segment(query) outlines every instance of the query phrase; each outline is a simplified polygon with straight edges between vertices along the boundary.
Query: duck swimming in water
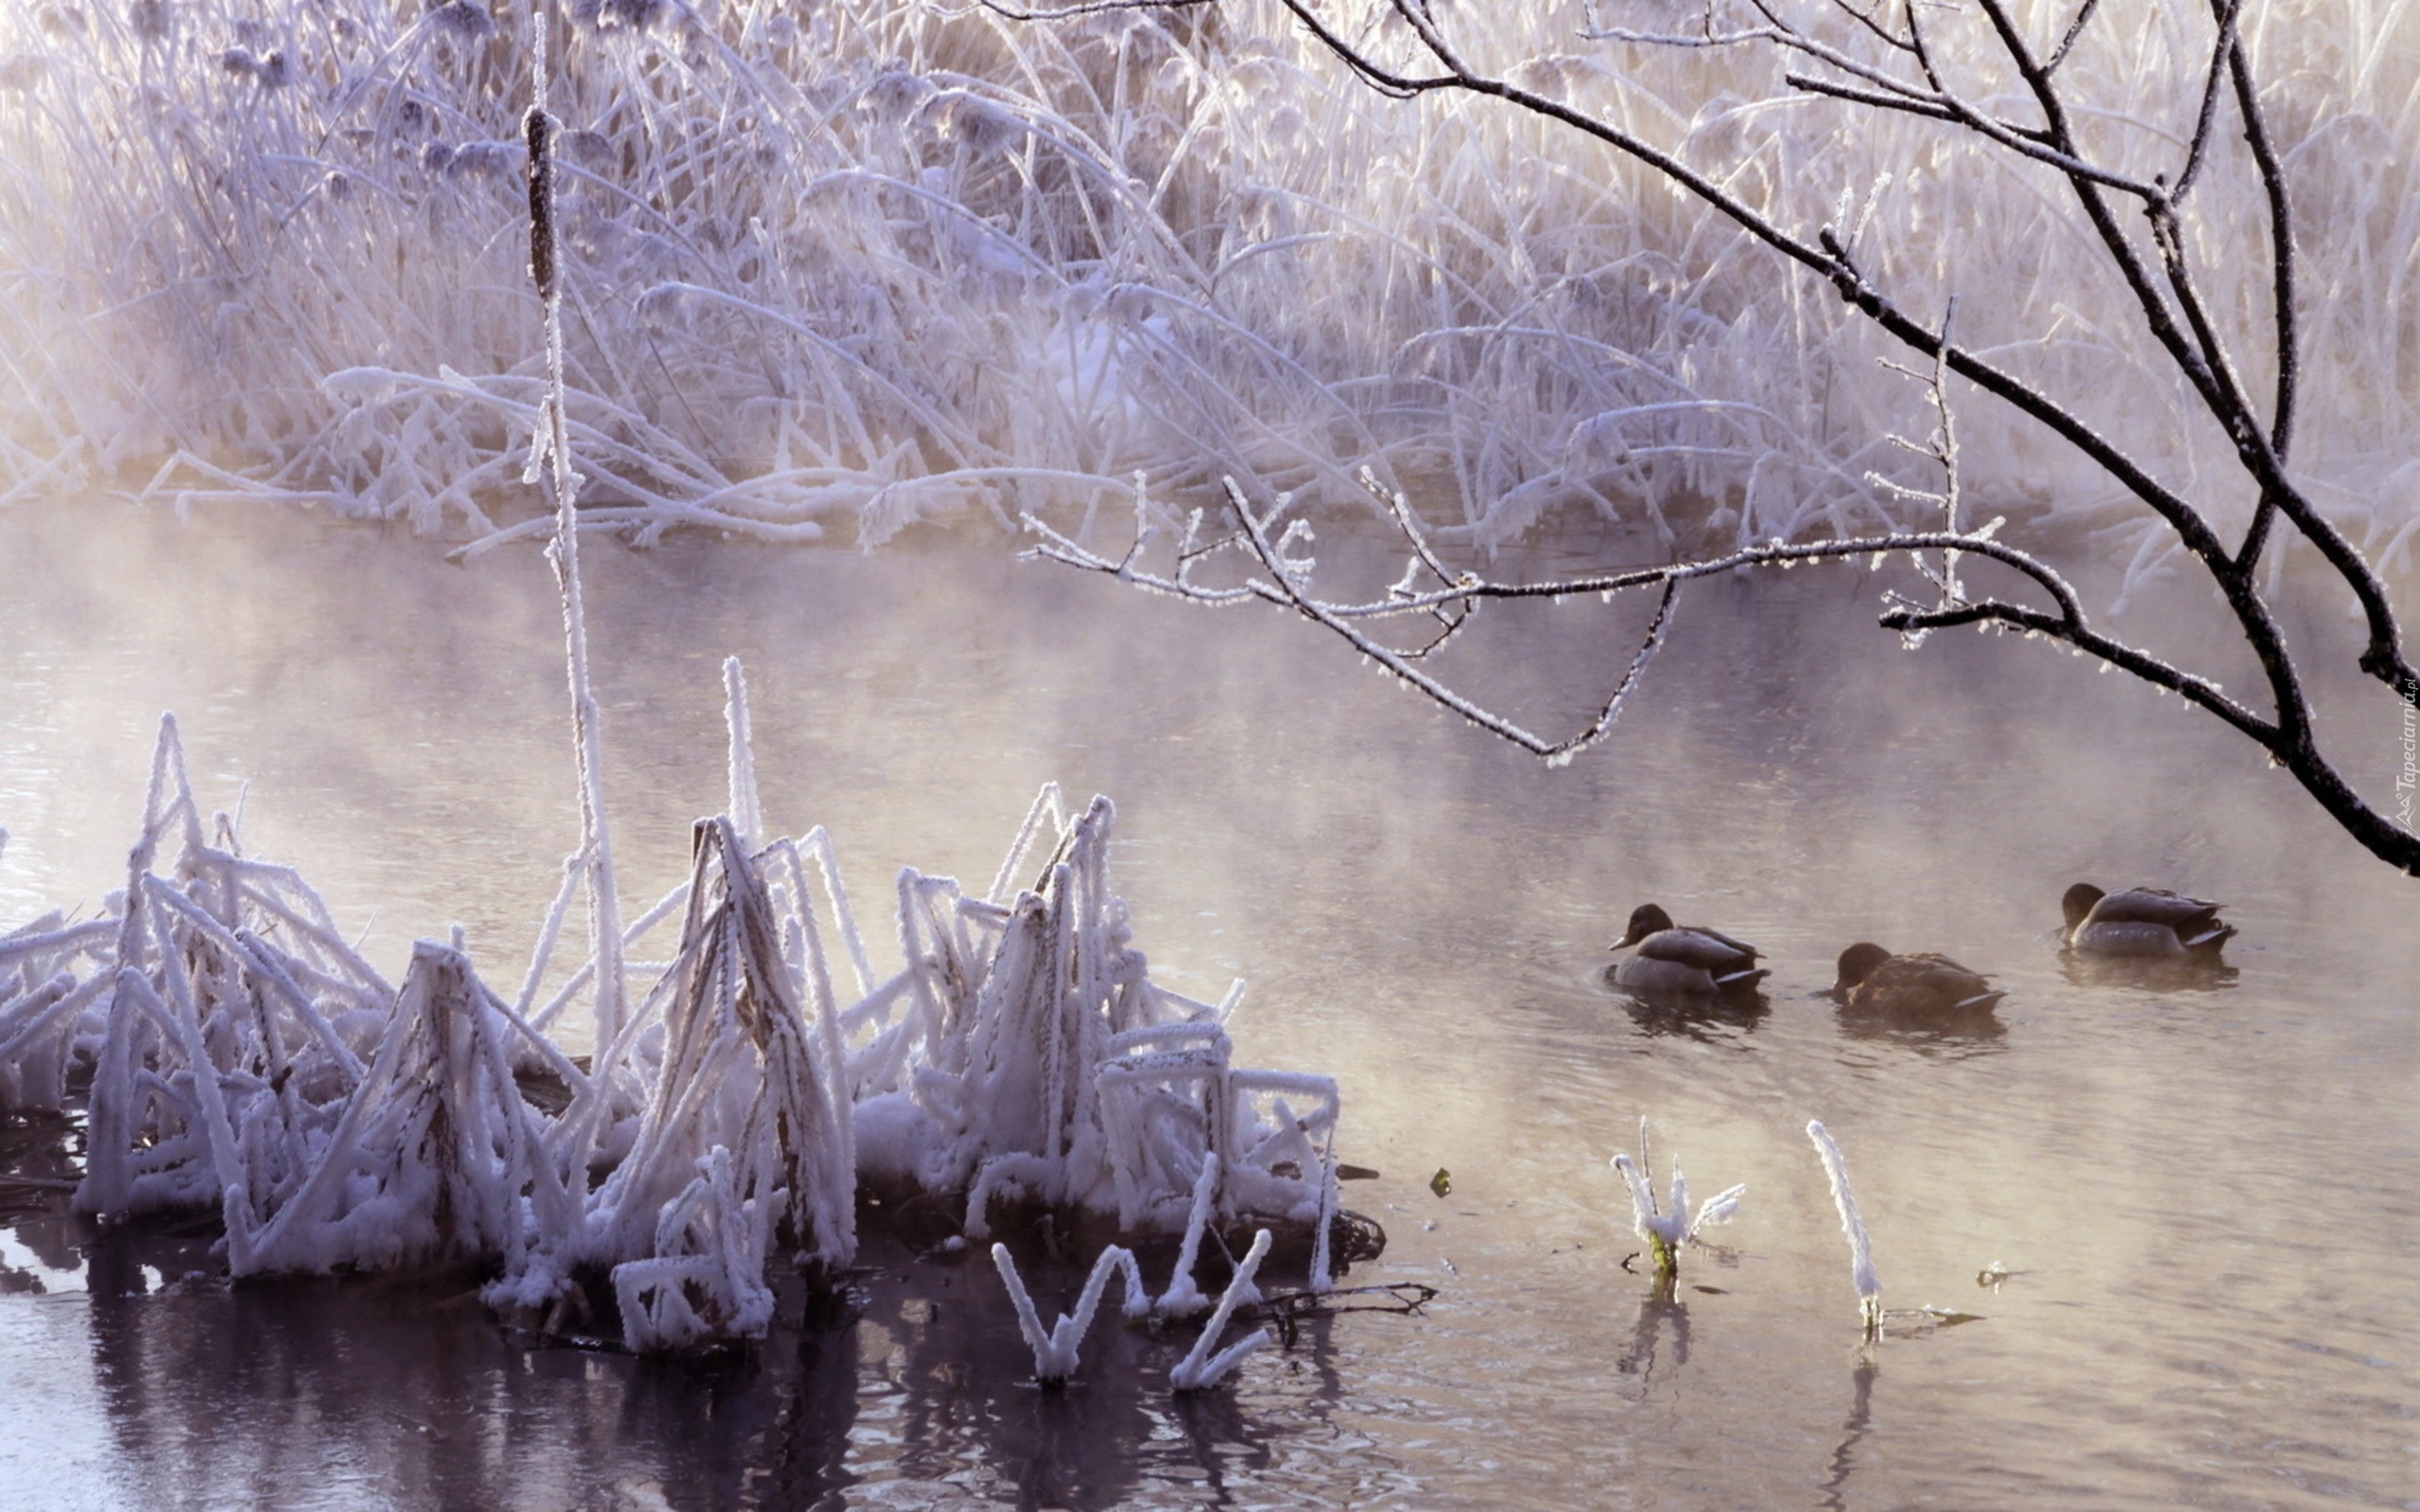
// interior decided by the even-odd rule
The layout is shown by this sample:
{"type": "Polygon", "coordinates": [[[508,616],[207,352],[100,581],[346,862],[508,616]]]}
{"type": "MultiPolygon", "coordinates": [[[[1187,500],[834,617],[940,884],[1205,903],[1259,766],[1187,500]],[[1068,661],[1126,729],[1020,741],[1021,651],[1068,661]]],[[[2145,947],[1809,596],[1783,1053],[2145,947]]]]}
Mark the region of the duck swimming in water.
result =
{"type": "Polygon", "coordinates": [[[1838,961],[1838,978],[1832,992],[1849,1010],[1908,1020],[1974,1017],[1988,1014],[2006,992],[1992,986],[1989,978],[1938,954],[1896,954],[1873,942],[1858,942],[1843,951],[1838,961]]]}
{"type": "Polygon", "coordinates": [[[2190,958],[2215,964],[2224,944],[2237,931],[2218,918],[2222,905],[2160,889],[2137,887],[2108,895],[2089,883],[2076,883],[2062,897],[2066,946],[2074,951],[2101,956],[2190,958]]]}
{"type": "Polygon", "coordinates": [[[1614,971],[1614,985],[1633,992],[1671,997],[1709,997],[1750,990],[1770,972],[1754,964],[1761,954],[1753,947],[1713,929],[1675,925],[1663,908],[1650,902],[1633,911],[1625,936],[1608,949],[1633,951],[1614,971]]]}

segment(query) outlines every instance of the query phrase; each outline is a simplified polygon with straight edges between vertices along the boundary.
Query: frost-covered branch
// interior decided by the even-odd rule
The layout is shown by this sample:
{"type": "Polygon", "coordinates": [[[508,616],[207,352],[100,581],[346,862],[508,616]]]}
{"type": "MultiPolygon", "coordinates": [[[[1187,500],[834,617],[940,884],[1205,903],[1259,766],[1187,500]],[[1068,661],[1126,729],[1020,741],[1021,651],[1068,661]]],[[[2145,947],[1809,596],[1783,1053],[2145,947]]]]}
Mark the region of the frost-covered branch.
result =
{"type": "MultiPolygon", "coordinates": [[[[1359,601],[1328,600],[1314,594],[1300,560],[1282,552],[1269,534],[1274,511],[1256,513],[1232,479],[1228,486],[1239,526],[1233,543],[1258,571],[1235,586],[1206,586],[1193,579],[1190,560],[1169,574],[1155,574],[1137,566],[1133,551],[1110,558],[1028,516],[1027,527],[1042,540],[1028,555],[1118,578],[1139,588],[1216,608],[1259,601],[1290,610],[1334,634],[1412,689],[1476,727],[1559,765],[1604,740],[1664,639],[1682,584],[1745,569],[1780,568],[1829,559],[1877,559],[1904,552],[1942,596],[1928,608],[1895,595],[1877,623],[1906,635],[1962,625],[1993,625],[2065,643],[2202,708],[2268,747],[2284,738],[2276,725],[2227,696],[2220,686],[2101,632],[2092,625],[2074,588],[2049,563],[1996,539],[1999,520],[1971,530],[1893,532],[1838,541],[1764,544],[1701,560],[1519,583],[1445,569],[1407,510],[1395,516],[1413,552],[1413,566],[1433,571],[1438,586],[1411,588],[1412,571],[1382,598],[1359,601]],[[1655,614],[1613,691],[1582,727],[1561,739],[1534,732],[1449,685],[1420,662],[1432,647],[1402,652],[1362,627],[1396,618],[1447,613],[1460,624],[1485,602],[1603,596],[1650,588],[1661,590],[1655,614]],[[1928,551],[1982,557],[2007,565],[2045,592],[2048,608],[2000,599],[1966,600],[1952,570],[1937,570],[1916,554],[1928,551]]],[[[1954,433],[1945,432],[1943,455],[1954,461],[1954,433]]],[[[1955,508],[1954,486],[1939,496],[1946,508],[1955,508]]]]}
{"type": "Polygon", "coordinates": [[[1091,1324],[1112,1275],[1122,1274],[1127,1281],[1129,1311],[1143,1289],[1132,1253],[1115,1245],[1102,1249],[1089,1274],[1073,1313],[1061,1315],[1047,1331],[1043,1328],[1032,1301],[1009,1248],[1003,1244],[994,1244],[991,1253],[994,1265],[1012,1302],[1021,1333],[1033,1353],[1036,1378],[1046,1385],[1063,1384],[1079,1367],[1080,1344],[1091,1324]]]}
{"type": "MultiPolygon", "coordinates": [[[[2196,56],[2174,155],[2154,171],[2097,158],[2076,128],[2079,117],[2117,106],[2083,97],[2063,65],[2072,57],[2095,9],[2086,3],[2045,59],[2006,0],[1978,0],[1967,32],[1916,0],[1869,7],[1835,0],[1789,13],[1768,0],[1710,0],[1694,34],[1604,27],[1590,6],[1584,36],[1612,46],[1770,50],[1810,66],[1785,72],[1790,87],[1849,108],[1916,114],[1996,156],[2060,180],[2151,343],[2210,422],[2226,437],[2256,503],[2240,543],[2230,545],[2200,490],[2170,481],[2092,417],[2099,395],[2063,393],[1913,312],[1944,292],[1898,288],[1895,276],[1856,254],[1857,230],[1835,221],[1803,230],[1751,196],[1738,176],[1646,138],[1624,113],[1599,112],[1470,60],[1450,28],[1478,26],[1419,0],[1282,1],[1306,32],[1357,77],[1391,94],[1453,91],[1492,99],[1622,154],[1834,291],[1847,307],[1923,360],[1940,423],[1927,451],[1945,466],[1945,531],[1767,545],[1617,577],[1529,586],[1461,579],[1429,559],[1421,532],[1398,512],[1417,559],[1385,601],[1354,606],[1316,595],[1306,565],[1269,536],[1280,508],[1256,513],[1232,480],[1227,488],[1253,574],[1238,586],[1202,587],[1186,568],[1158,578],[1118,563],[1124,580],[1209,604],[1265,600],[1304,615],[1461,719],[1551,760],[1565,760],[1602,737],[1660,642],[1678,585],[1705,573],[1924,547],[1945,552],[1941,570],[1916,562],[1937,595],[1931,603],[1894,599],[1880,623],[1911,637],[1959,625],[1991,626],[2064,642],[2210,713],[2266,749],[2348,834],[2389,864],[2420,875],[2420,838],[2362,799],[2319,746],[2304,678],[2260,575],[2281,526],[2311,546],[2354,602],[2367,633],[2358,668],[2396,693],[2419,685],[2382,578],[2286,466],[2301,388],[2295,239],[2286,179],[2238,22],[2240,0],[2210,0],[2208,38],[2196,56]],[[2057,438],[2150,512],[2205,573],[2260,668],[2270,709],[2257,713],[2205,679],[2095,630],[2040,559],[1957,529],[1956,442],[1946,395],[1951,379],[1972,386],[2057,438]],[[1617,592],[1653,582],[1667,593],[1649,633],[1598,715],[1566,740],[1535,735],[1442,680],[1425,666],[1482,602],[1497,597],[1617,592]],[[2228,112],[2251,147],[2273,271],[2266,321],[2277,369],[2270,414],[2256,404],[2185,213],[2188,196],[2217,171],[2215,145],[2228,112]],[[1956,574],[1956,553],[1997,558],[2052,596],[2047,608],[2006,597],[1968,600],[1956,574]],[[1378,641],[1360,624],[1409,613],[1443,616],[1434,644],[1400,646],[1378,641]],[[2012,79],[2031,121],[1969,97],[1952,78],[1991,70],[2012,79]]],[[[1046,530],[1041,556],[1098,572],[1103,559],[1046,530]]]]}
{"type": "Polygon", "coordinates": [[[1270,1229],[1258,1229],[1244,1258],[1236,1264],[1233,1276],[1193,1347],[1170,1373],[1171,1385],[1181,1393],[1210,1388],[1225,1378],[1245,1356],[1270,1342],[1267,1328],[1256,1329],[1222,1349],[1216,1347],[1236,1308],[1260,1297],[1253,1279],[1272,1242],[1270,1229]]]}

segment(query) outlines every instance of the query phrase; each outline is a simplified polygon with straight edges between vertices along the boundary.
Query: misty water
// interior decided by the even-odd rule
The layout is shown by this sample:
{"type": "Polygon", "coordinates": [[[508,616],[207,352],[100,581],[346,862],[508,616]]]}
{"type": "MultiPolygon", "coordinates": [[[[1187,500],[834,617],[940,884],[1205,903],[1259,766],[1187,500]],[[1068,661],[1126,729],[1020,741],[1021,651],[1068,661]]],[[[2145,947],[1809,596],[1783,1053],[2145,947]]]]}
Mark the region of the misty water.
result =
{"type": "MultiPolygon", "coordinates": [[[[2211,721],[2039,644],[1952,635],[1911,653],[1871,625],[1877,580],[1855,568],[1700,584],[1608,747],[1558,772],[1464,730],[1275,612],[1195,610],[1011,558],[996,539],[848,555],[684,546],[586,554],[613,817],[629,895],[651,899],[686,872],[689,821],[722,803],[721,659],[746,659],[768,818],[786,831],[828,825],[870,926],[900,865],[986,880],[1039,782],[1118,801],[1115,875],[1157,978],[1209,999],[1244,975],[1238,1060],[1340,1077],[1343,1159],[1381,1173],[1345,1191],[1389,1240],[1350,1280],[1438,1287],[1425,1312],[1337,1316],[1195,1399],[1166,1389],[1184,1342],[1098,1324],[1076,1384],[1042,1393],[990,1269],[925,1254],[915,1233],[869,1245],[853,1324],[779,1333],[747,1358],[697,1366],[530,1344],[500,1330],[463,1288],[350,1281],[226,1284],[201,1233],[107,1242],[55,1215],[73,1154],[10,1130],[0,1278],[0,1504],[11,1507],[1449,1506],[2420,1506],[2420,1053],[2412,1036],[2420,891],[2336,834],[2283,776],[2211,721]],[[2077,879],[2172,885],[2229,903],[2237,979],[2192,990],[2070,978],[2055,948],[2059,892],[2077,879]],[[1603,985],[1606,944],[1645,900],[1756,942],[1774,964],[1763,1012],[1698,1022],[1642,1013],[1603,985]],[[1818,996],[1843,944],[1949,953],[2010,988],[1991,1035],[1873,1032],[1818,996]],[[1701,1194],[1745,1181],[1744,1208],[1665,1299],[1629,1265],[1628,1201],[1607,1163],[1645,1113],[1701,1194]],[[1890,1305],[1980,1315],[1861,1346],[1845,1247],[1804,1125],[1822,1118],[1848,1154],[1890,1305]]],[[[0,926],[120,885],[158,714],[179,713],[204,804],[241,811],[247,849],[300,868],[384,971],[457,921],[483,974],[514,981],[577,834],[554,586],[534,551],[448,566],[431,544],[290,517],[173,518],[96,510],[0,518],[0,926]]],[[[1611,684],[1643,608],[1500,616],[1461,675],[1545,724],[1611,684]]],[[[2383,802],[2405,752],[2393,700],[2342,688],[2330,718],[2353,782],[2383,802]]],[[[2146,604],[2118,624],[2190,646],[2190,607],[2146,604]]]]}

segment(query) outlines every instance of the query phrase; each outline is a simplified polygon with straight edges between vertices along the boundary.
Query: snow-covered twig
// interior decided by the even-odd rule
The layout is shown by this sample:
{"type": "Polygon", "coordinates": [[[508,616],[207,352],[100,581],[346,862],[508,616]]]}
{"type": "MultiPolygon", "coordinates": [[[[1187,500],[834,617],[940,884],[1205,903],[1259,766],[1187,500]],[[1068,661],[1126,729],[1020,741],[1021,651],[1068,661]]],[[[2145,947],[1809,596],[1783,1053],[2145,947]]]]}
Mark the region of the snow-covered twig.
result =
{"type": "Polygon", "coordinates": [[[1089,1328],[1112,1274],[1123,1274],[1127,1287],[1126,1310],[1132,1314],[1139,1298],[1149,1303],[1132,1253],[1117,1246],[1107,1246],[1098,1256],[1080,1293],[1074,1313],[1061,1315],[1046,1333],[1032,1301],[1008,1246],[996,1243],[991,1247],[994,1263],[1011,1299],[1023,1337],[1034,1353],[1036,1378],[1047,1384],[1063,1383],[1078,1369],[1080,1346],[1089,1328]]]}
{"type": "Polygon", "coordinates": [[[1265,1228],[1258,1231],[1192,1349],[1170,1372],[1171,1386],[1181,1392],[1207,1389],[1221,1381],[1245,1356],[1270,1341],[1267,1328],[1257,1329],[1222,1350],[1212,1352],[1236,1307],[1259,1297],[1253,1278],[1271,1245],[1271,1233],[1265,1228]]]}

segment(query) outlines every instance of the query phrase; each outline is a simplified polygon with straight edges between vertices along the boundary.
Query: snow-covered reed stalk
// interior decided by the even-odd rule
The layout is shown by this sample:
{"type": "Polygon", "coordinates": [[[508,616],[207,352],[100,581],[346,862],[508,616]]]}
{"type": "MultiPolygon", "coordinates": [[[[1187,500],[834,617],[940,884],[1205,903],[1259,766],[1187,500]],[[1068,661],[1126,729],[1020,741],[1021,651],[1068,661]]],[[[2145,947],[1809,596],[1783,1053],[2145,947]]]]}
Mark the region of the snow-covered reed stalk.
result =
{"type": "Polygon", "coordinates": [[[555,6],[541,3],[530,7],[532,103],[522,121],[527,182],[529,273],[542,301],[545,390],[523,477],[528,485],[545,478],[556,523],[547,553],[558,581],[563,620],[587,887],[589,933],[596,962],[595,1010],[596,1042],[600,1054],[614,1043],[625,1014],[622,926],[604,785],[601,711],[592,690],[583,590],[579,558],[578,491],[582,482],[572,462],[562,325],[562,247],[557,218],[555,143],[561,128],[549,112],[548,32],[555,23],[555,6]]]}
{"type": "Polygon", "coordinates": [[[727,658],[723,667],[729,747],[727,813],[743,846],[755,847],[765,836],[761,799],[755,770],[752,730],[744,671],[739,657],[727,658]]]}
{"type": "Polygon", "coordinates": [[[1874,1265],[1870,1237],[1853,1193],[1845,1160],[1835,1141],[1820,1121],[1810,1121],[1806,1127],[1824,1165],[1850,1251],[1853,1281],[1859,1298],[1862,1322],[1868,1338],[1878,1335],[1882,1323],[1881,1284],[1874,1265]]]}
{"type": "Polygon", "coordinates": [[[1641,1116],[1638,1159],[1634,1163],[1626,1152],[1615,1155],[1611,1163],[1624,1178],[1633,1203],[1634,1230],[1649,1246],[1659,1276],[1669,1279],[1677,1274],[1681,1248],[1696,1241],[1704,1228],[1730,1221],[1746,1191],[1745,1184],[1737,1184],[1705,1200],[1691,1216],[1685,1177],[1675,1160],[1668,1201],[1660,1207],[1651,1187],[1649,1121],[1641,1116]]]}
{"type": "Polygon", "coordinates": [[[675,1352],[705,1342],[762,1336],[771,1323],[776,1299],[765,1278],[766,1263],[788,1193],[781,1187],[750,1198],[740,1195],[743,1178],[732,1151],[717,1143],[696,1162],[698,1177],[661,1210],[650,1257],[617,1265],[612,1274],[627,1346],[635,1352],[675,1352]]]}
{"type": "Polygon", "coordinates": [[[91,968],[107,958],[109,945],[119,930],[115,921],[105,918],[69,925],[63,913],[55,910],[0,936],[0,1108],[55,1112],[66,1107],[69,1069],[76,1059],[85,1014],[109,987],[108,975],[91,968]]]}
{"type": "Polygon", "coordinates": [[[1098,1256],[1080,1293],[1073,1314],[1062,1314],[1047,1332],[1044,1331],[1032,1301],[1007,1246],[994,1243],[991,1252],[996,1269],[1011,1299],[1023,1337],[1034,1353],[1036,1378],[1046,1384],[1063,1384],[1078,1369],[1080,1346],[1093,1320],[1112,1274],[1123,1273],[1127,1287],[1126,1312],[1134,1314],[1139,1299],[1149,1302],[1132,1252],[1115,1246],[1107,1246],[1098,1256]]]}
{"type": "MultiPolygon", "coordinates": [[[[835,1105],[836,1079],[821,1033],[809,1027],[783,947],[772,897],[726,819],[700,823],[681,956],[668,973],[662,1059],[631,1147],[593,1200],[583,1247],[587,1257],[617,1264],[647,1258],[668,1204],[677,1204],[700,1160],[725,1147],[738,1160],[739,1193],[770,1213],[776,1192],[784,1194],[795,1249],[829,1268],[846,1264],[855,1248],[855,1167],[843,1160],[845,1108],[835,1105]]],[[[588,1103],[576,1104],[564,1119],[594,1118],[604,1083],[595,1080],[588,1103]]]]}
{"type": "MultiPolygon", "coordinates": [[[[485,987],[460,946],[422,942],[399,990],[358,955],[318,894],[294,870],[242,854],[225,816],[204,825],[173,720],[164,720],[126,887],[103,918],[73,925],[55,913],[0,936],[0,1109],[60,1108],[88,1077],[87,1169],[77,1208],[112,1221],[159,1211],[217,1215],[236,1275],[472,1263],[497,1273],[483,1296],[499,1310],[580,1310],[583,1270],[609,1268],[632,1349],[680,1349],[760,1333],[771,1315],[767,1268],[777,1253],[828,1277],[854,1253],[857,1174],[967,1201],[970,1230],[1007,1190],[1145,1231],[1188,1233],[1168,1300],[1187,1306],[1193,1262],[1210,1224],[1242,1217],[1323,1227],[1333,1219],[1339,1090],[1332,1077],[1236,1068],[1224,1025],[1241,1000],[1240,985],[1214,1006],[1155,985],[1106,872],[1114,809],[1098,799],[1071,823],[1046,790],[1003,870],[1020,876],[1044,853],[1039,887],[1005,906],[909,870],[899,882],[901,971],[875,972],[824,831],[751,850],[728,818],[696,827],[692,876],[628,928],[626,944],[677,923],[668,967],[585,1067],[544,1032],[544,1021],[596,968],[593,956],[544,1011],[529,1012],[554,946],[543,939],[514,1003],[485,987]],[[840,996],[826,939],[849,955],[856,997],[840,996]],[[555,1083],[569,1105],[546,1113],[527,1081],[555,1083]]],[[[733,679],[735,749],[745,752],[744,689],[733,679]]],[[[1150,1304],[1130,1258],[1129,1311],[1150,1304]]],[[[569,909],[569,877],[544,933],[569,909]]]]}
{"type": "Polygon", "coordinates": [[[1180,1393],[1206,1389],[1223,1380],[1245,1356],[1269,1343],[1271,1336],[1266,1328],[1257,1329],[1225,1349],[1212,1352],[1236,1307],[1260,1299],[1253,1279],[1271,1246],[1270,1230],[1259,1229],[1191,1350],[1170,1372],[1170,1384],[1180,1393]]]}
{"type": "Polygon", "coordinates": [[[1193,1276],[1201,1240],[1209,1225],[1219,1180],[1219,1163],[1216,1152],[1205,1153],[1168,1287],[1150,1306],[1150,1310],[1166,1317],[1180,1318],[1197,1314],[1213,1305],[1197,1288],[1193,1276]]]}
{"type": "Polygon", "coordinates": [[[273,1098],[254,1098],[244,1122],[247,1142],[302,1136],[290,1162],[268,1191],[251,1187],[240,1203],[229,1188],[229,1269],[235,1275],[352,1267],[374,1271],[414,1263],[493,1260],[518,1270],[532,1231],[567,1227],[575,1201],[544,1153],[544,1122],[515,1084],[505,1037],[511,1031],[458,951],[422,940],[373,1062],[342,1101],[339,1115],[321,1142],[308,1139],[311,1124],[273,1098]]]}

